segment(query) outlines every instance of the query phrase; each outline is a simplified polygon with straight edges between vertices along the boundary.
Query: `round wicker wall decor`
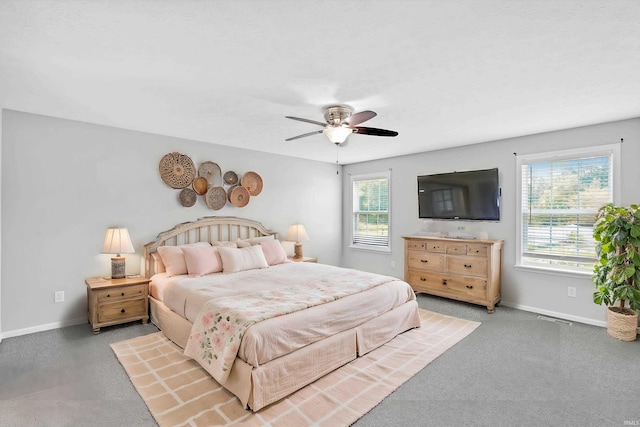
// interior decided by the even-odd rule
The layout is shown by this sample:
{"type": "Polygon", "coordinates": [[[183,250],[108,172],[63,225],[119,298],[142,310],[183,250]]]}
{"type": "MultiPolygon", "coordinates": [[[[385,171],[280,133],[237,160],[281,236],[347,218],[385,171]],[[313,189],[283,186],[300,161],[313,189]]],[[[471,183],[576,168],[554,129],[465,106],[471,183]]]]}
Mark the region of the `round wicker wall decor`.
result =
{"type": "Polygon", "coordinates": [[[195,176],[195,167],[193,162],[190,157],[176,152],[175,152],[164,155],[159,164],[159,169],[162,180],[168,185],[175,189],[185,188],[191,184],[195,176]]]}

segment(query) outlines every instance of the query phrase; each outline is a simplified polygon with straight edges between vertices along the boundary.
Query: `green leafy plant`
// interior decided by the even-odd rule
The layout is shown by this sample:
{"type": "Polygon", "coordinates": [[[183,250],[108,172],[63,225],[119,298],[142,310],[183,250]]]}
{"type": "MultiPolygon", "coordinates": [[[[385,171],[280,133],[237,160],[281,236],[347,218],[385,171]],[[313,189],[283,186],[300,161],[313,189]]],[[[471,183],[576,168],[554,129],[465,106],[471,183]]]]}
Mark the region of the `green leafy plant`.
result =
{"type": "Polygon", "coordinates": [[[594,266],[593,279],[596,289],[593,295],[593,299],[596,304],[612,306],[618,302],[620,309],[624,309],[627,300],[631,309],[636,311],[640,310],[640,211],[638,205],[631,205],[627,207],[620,207],[609,204],[599,209],[593,231],[593,236],[596,242],[596,251],[598,259],[594,266]]]}

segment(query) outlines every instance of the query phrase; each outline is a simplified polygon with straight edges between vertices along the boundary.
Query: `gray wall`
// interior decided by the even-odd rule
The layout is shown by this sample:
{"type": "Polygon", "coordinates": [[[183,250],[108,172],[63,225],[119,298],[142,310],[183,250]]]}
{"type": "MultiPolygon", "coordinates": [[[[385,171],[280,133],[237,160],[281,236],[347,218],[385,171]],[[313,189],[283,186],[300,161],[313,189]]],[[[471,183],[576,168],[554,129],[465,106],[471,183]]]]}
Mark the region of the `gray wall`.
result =
{"type": "MultiPolygon", "coordinates": [[[[403,277],[403,235],[410,235],[422,229],[424,223],[418,217],[417,192],[417,175],[498,167],[502,187],[501,222],[432,221],[432,229],[456,232],[458,227],[465,227],[465,233],[487,232],[490,238],[504,240],[502,271],[502,292],[503,304],[531,311],[594,324],[604,324],[605,309],[592,303],[593,285],[589,277],[539,273],[515,268],[516,254],[515,240],[516,226],[516,160],[514,152],[520,155],[547,151],[616,143],[625,138],[622,145],[621,204],[640,203],[640,119],[629,120],[491,142],[455,148],[344,166],[343,185],[343,206],[344,228],[342,264],[346,266],[399,277],[403,277]],[[349,175],[378,172],[392,169],[391,182],[391,244],[391,253],[375,253],[349,248],[350,208],[349,175]],[[568,298],[567,286],[577,287],[577,298],[568,298]]],[[[402,144],[400,136],[392,144],[402,144]]]]}
{"type": "Polygon", "coordinates": [[[1,332],[4,337],[22,334],[86,321],[86,301],[85,278],[110,274],[110,255],[100,254],[106,228],[111,225],[127,226],[137,253],[126,256],[127,274],[139,273],[143,245],[155,238],[158,233],[179,223],[210,215],[236,216],[258,220],[284,238],[291,223],[303,222],[311,239],[304,244],[305,255],[319,257],[323,263],[340,264],[341,229],[330,224],[341,224],[341,176],[336,174],[335,165],[169,137],[154,135],[12,111],[2,110],[2,201],[1,332]],[[231,170],[238,172],[256,171],[264,180],[263,192],[242,209],[228,205],[220,211],[210,210],[200,197],[195,207],[183,208],[177,200],[178,191],[167,186],[160,178],[158,164],[163,155],[175,151],[189,155],[196,165],[208,160],[218,163],[224,171],[231,170]],[[64,303],[54,303],[54,291],[65,291],[64,303]]]}
{"type": "MultiPolygon", "coordinates": [[[[138,273],[143,245],[154,239],[157,233],[176,224],[209,215],[227,215],[256,219],[283,235],[291,223],[304,222],[311,240],[304,243],[305,255],[319,257],[322,262],[403,277],[403,235],[409,235],[424,227],[417,213],[417,175],[442,172],[499,167],[502,191],[502,220],[497,223],[484,223],[437,221],[437,228],[451,232],[463,225],[467,232],[487,231],[490,238],[505,239],[503,258],[503,304],[590,323],[604,324],[604,308],[591,303],[592,284],[588,278],[536,273],[515,269],[515,153],[524,154],[567,148],[616,143],[623,137],[621,204],[640,203],[640,119],[598,125],[345,166],[339,176],[334,165],[185,140],[5,110],[2,111],[1,239],[0,336],[7,337],[86,321],[86,298],[84,278],[110,274],[110,255],[99,254],[105,230],[110,225],[128,226],[137,254],[127,255],[127,273],[138,273]],[[216,161],[224,170],[259,172],[265,182],[263,193],[241,209],[228,206],[219,211],[209,210],[201,199],[193,208],[184,208],[177,202],[177,192],[161,182],[157,165],[163,155],[174,150],[189,155],[197,165],[206,160],[216,161]],[[349,249],[350,205],[349,174],[378,172],[392,168],[392,252],[378,253],[349,249]],[[65,290],[65,303],[54,303],[54,291],[65,290]],[[577,298],[567,298],[567,286],[577,287],[577,298]]],[[[392,143],[403,143],[401,136],[392,143]]]]}

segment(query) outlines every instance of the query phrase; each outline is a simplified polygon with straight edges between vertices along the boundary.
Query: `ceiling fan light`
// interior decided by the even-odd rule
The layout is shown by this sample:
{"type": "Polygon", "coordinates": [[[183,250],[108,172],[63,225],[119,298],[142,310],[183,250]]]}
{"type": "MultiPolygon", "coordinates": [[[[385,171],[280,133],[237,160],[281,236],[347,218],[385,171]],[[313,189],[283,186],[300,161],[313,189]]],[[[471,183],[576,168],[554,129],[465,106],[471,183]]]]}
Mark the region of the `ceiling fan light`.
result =
{"type": "Polygon", "coordinates": [[[343,126],[338,126],[336,127],[327,127],[322,131],[328,138],[331,142],[337,145],[344,143],[347,138],[353,131],[351,128],[343,126]]]}

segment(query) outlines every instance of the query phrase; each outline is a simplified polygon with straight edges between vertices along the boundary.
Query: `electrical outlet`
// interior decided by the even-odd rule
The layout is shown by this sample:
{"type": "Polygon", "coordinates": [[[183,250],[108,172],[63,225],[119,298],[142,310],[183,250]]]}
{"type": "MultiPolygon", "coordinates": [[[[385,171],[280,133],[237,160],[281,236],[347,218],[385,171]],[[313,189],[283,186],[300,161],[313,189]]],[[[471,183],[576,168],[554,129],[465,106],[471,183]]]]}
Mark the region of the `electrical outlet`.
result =
{"type": "Polygon", "coordinates": [[[391,261],[391,269],[394,269],[396,265],[395,262],[396,261],[391,261]]]}
{"type": "Polygon", "coordinates": [[[576,288],[574,287],[568,287],[568,297],[576,297],[576,288]]]}
{"type": "Polygon", "coordinates": [[[64,291],[56,291],[54,295],[54,299],[56,303],[63,302],[64,302],[64,291]]]}

